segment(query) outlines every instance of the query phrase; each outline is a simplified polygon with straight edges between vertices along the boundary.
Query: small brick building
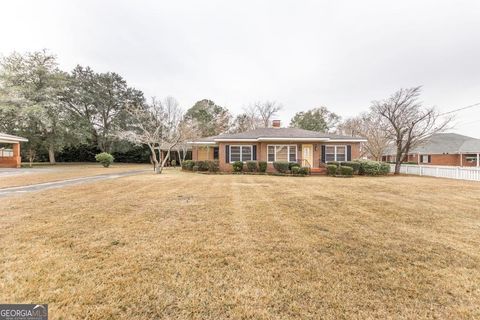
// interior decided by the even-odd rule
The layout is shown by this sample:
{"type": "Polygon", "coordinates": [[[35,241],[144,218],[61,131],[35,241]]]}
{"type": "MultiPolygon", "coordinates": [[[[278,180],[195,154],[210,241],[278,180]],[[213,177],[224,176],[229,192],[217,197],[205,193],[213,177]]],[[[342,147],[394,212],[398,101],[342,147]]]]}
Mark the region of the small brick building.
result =
{"type": "MultiPolygon", "coordinates": [[[[408,155],[406,161],[424,165],[441,165],[450,166],[473,167],[480,167],[480,139],[476,139],[471,137],[453,133],[442,133],[436,134],[419,146],[413,149],[408,155]]],[[[383,157],[382,161],[395,162],[395,153],[394,148],[390,148],[383,157]]]]}
{"type": "Polygon", "coordinates": [[[0,133],[0,168],[19,168],[21,165],[20,146],[20,142],[24,142],[28,141],[27,139],[20,137],[2,133],[0,133]]]}

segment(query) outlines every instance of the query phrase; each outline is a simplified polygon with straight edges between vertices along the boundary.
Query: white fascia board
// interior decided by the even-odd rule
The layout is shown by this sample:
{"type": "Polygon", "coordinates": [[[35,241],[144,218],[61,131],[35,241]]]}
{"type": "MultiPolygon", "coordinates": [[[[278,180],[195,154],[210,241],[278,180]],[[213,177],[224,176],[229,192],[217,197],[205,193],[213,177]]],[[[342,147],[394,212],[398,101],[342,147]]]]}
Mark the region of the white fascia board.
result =
{"type": "Polygon", "coordinates": [[[332,140],[328,140],[328,142],[365,142],[369,141],[365,139],[347,139],[349,140],[345,139],[346,140],[338,139],[330,139],[332,140]]]}
{"type": "Polygon", "coordinates": [[[217,142],[256,142],[260,140],[256,139],[214,139],[216,143],[217,142]]]}
{"type": "Polygon", "coordinates": [[[329,138],[296,138],[286,137],[284,138],[259,138],[258,141],[263,141],[267,142],[272,141],[297,141],[316,142],[314,141],[323,142],[330,141],[329,138]]]}
{"type": "Polygon", "coordinates": [[[15,143],[24,142],[28,142],[28,139],[22,138],[14,138],[16,139],[3,137],[1,138],[0,139],[0,143],[15,143]]]}
{"type": "Polygon", "coordinates": [[[216,145],[216,142],[202,142],[194,141],[190,141],[186,143],[189,144],[204,145],[216,145]]]}

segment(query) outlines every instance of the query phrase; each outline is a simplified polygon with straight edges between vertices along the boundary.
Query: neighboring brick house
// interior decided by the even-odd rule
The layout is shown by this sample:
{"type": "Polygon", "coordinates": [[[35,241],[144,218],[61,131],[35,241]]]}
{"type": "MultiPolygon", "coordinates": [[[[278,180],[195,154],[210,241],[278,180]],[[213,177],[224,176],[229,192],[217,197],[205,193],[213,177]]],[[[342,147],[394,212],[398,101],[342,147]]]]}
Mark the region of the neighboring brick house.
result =
{"type": "Polygon", "coordinates": [[[273,161],[299,162],[302,166],[310,167],[313,172],[321,172],[326,162],[333,161],[347,161],[360,158],[360,145],[365,139],[358,137],[336,135],[294,128],[283,128],[275,127],[258,129],[236,134],[225,134],[203,138],[190,142],[192,146],[192,160],[219,160],[220,170],[226,172],[232,171],[232,161],[267,161],[267,171],[274,172],[273,161]]]}
{"type": "Polygon", "coordinates": [[[4,167],[15,168],[19,168],[21,165],[20,146],[20,142],[27,142],[28,140],[24,138],[3,133],[0,133],[0,168],[4,167]]]}
{"type": "MultiPolygon", "coordinates": [[[[413,149],[408,155],[406,161],[420,164],[431,165],[460,166],[480,167],[480,139],[476,139],[471,137],[453,133],[440,133],[434,135],[421,145],[413,149]]],[[[395,162],[395,153],[394,148],[390,148],[383,157],[382,161],[395,162]]]]}

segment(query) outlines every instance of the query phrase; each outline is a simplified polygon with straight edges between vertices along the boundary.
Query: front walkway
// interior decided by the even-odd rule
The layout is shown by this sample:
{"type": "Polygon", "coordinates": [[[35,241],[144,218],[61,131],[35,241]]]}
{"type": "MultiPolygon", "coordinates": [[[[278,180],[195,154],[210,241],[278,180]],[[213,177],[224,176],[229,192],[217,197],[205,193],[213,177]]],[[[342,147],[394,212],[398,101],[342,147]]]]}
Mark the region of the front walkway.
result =
{"type": "MultiPolygon", "coordinates": [[[[23,186],[14,187],[0,188],[0,197],[18,194],[19,195],[29,192],[40,191],[50,189],[59,188],[72,185],[76,185],[91,182],[128,176],[140,173],[145,173],[151,170],[134,170],[131,171],[115,173],[84,177],[63,180],[51,182],[41,183],[23,186]]],[[[2,169],[1,175],[7,175],[11,172],[2,169]]],[[[12,173],[12,175],[19,173],[12,173]]]]}

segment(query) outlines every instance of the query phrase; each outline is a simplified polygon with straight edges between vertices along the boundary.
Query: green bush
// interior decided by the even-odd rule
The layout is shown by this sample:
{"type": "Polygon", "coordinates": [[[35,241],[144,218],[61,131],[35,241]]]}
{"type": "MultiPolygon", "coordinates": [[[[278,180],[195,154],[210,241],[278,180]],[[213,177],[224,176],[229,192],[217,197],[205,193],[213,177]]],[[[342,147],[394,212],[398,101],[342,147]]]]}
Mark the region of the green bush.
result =
{"type": "Polygon", "coordinates": [[[350,167],[353,169],[353,174],[358,174],[360,166],[360,163],[356,161],[348,161],[346,162],[341,162],[341,166],[345,166],[350,167]]]}
{"type": "Polygon", "coordinates": [[[289,162],[289,170],[293,170],[291,169],[295,167],[301,167],[299,166],[301,165],[296,162],[289,162]]]}
{"type": "Polygon", "coordinates": [[[329,163],[328,161],[328,165],[333,165],[337,166],[337,167],[341,165],[340,162],[336,161],[330,161],[329,163]]]}
{"type": "Polygon", "coordinates": [[[171,166],[176,167],[176,160],[174,159],[172,160],[171,161],[171,166]]]}
{"type": "Polygon", "coordinates": [[[247,161],[246,163],[247,171],[250,172],[256,172],[258,168],[257,167],[257,162],[255,161],[247,161]]]}
{"type": "Polygon", "coordinates": [[[380,165],[380,174],[382,175],[386,175],[390,173],[390,170],[391,168],[389,164],[384,162],[381,162],[380,165]]]}
{"type": "Polygon", "coordinates": [[[195,164],[195,162],[191,160],[186,160],[184,161],[183,161],[182,165],[182,169],[185,170],[192,171],[195,164]]]}
{"type": "Polygon", "coordinates": [[[195,164],[192,168],[192,169],[194,172],[199,171],[199,167],[196,165],[195,164]]]}
{"type": "Polygon", "coordinates": [[[234,161],[232,165],[234,173],[235,172],[242,172],[243,168],[243,164],[244,165],[242,161],[234,161]]]}
{"type": "Polygon", "coordinates": [[[340,173],[340,175],[345,176],[353,176],[354,169],[352,167],[348,166],[339,166],[337,169],[337,173],[340,173]]]}
{"type": "Polygon", "coordinates": [[[307,167],[293,166],[291,170],[292,174],[297,175],[309,175],[310,173],[310,168],[307,167]]]}
{"type": "Polygon", "coordinates": [[[299,171],[299,173],[305,175],[309,175],[310,173],[310,168],[308,167],[301,167],[299,171]]]}
{"type": "Polygon", "coordinates": [[[209,169],[209,165],[208,161],[196,161],[195,164],[198,167],[198,171],[208,171],[209,169]]]}
{"type": "Polygon", "coordinates": [[[276,170],[281,173],[288,173],[290,165],[290,163],[289,162],[285,162],[277,161],[278,162],[273,162],[273,165],[276,170]]]}
{"type": "Polygon", "coordinates": [[[360,164],[359,170],[359,174],[362,175],[372,176],[385,175],[389,173],[390,171],[390,167],[387,163],[375,161],[367,160],[362,160],[357,162],[360,164]]]}
{"type": "Polygon", "coordinates": [[[219,161],[217,160],[213,160],[215,161],[207,161],[208,167],[208,171],[211,172],[215,173],[219,171],[219,161]]]}
{"type": "Polygon", "coordinates": [[[258,162],[259,172],[266,172],[267,168],[267,162],[265,161],[260,161],[258,162]]]}
{"type": "Polygon", "coordinates": [[[331,176],[335,176],[337,169],[337,165],[333,164],[334,165],[331,164],[327,165],[327,175],[331,176]]]}
{"type": "Polygon", "coordinates": [[[96,161],[101,163],[103,166],[104,167],[108,167],[113,163],[114,159],[114,158],[111,154],[104,152],[100,153],[95,156],[96,161]]]}

